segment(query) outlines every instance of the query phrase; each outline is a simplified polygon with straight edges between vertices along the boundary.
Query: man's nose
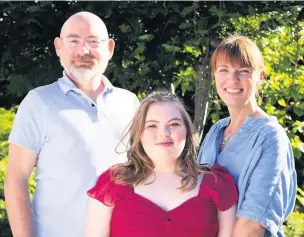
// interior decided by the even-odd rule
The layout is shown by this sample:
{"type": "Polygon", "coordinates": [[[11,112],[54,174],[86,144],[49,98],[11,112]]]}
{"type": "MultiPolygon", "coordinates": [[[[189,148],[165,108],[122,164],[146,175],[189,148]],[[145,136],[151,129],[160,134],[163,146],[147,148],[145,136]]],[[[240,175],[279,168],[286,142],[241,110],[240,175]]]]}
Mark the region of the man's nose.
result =
{"type": "Polygon", "coordinates": [[[86,41],[82,43],[78,48],[78,50],[81,55],[89,54],[90,52],[90,50],[88,46],[86,41]]]}

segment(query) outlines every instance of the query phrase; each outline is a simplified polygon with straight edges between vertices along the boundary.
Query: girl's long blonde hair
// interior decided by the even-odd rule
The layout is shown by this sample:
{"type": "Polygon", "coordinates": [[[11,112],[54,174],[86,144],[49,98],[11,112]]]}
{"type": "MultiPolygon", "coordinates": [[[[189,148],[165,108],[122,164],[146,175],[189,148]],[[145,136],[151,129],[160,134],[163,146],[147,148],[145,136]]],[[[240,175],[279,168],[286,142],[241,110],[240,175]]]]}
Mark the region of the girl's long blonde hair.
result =
{"type": "Polygon", "coordinates": [[[187,130],[186,141],[184,149],[177,161],[176,167],[184,174],[181,183],[180,189],[183,191],[189,191],[195,188],[197,184],[199,174],[209,171],[207,167],[203,167],[197,163],[197,143],[194,134],[194,128],[189,115],[185,109],[181,100],[176,96],[168,92],[157,91],[150,94],[144,99],[142,101],[132,121],[126,136],[129,135],[129,144],[127,148],[127,162],[124,164],[117,165],[110,170],[115,183],[134,186],[144,183],[150,175],[153,175],[154,171],[154,165],[151,159],[147,155],[144,150],[141,141],[141,136],[143,132],[147,113],[150,106],[155,103],[172,103],[177,107],[180,112],[187,130]]]}

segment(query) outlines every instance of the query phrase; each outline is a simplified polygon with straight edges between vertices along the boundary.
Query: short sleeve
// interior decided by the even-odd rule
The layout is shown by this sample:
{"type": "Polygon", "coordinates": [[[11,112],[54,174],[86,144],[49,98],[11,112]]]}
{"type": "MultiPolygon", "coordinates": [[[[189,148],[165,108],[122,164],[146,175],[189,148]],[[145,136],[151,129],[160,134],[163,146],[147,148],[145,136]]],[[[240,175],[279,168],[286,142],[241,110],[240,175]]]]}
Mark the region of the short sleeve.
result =
{"type": "Polygon", "coordinates": [[[44,143],[46,135],[46,118],[45,111],[46,109],[41,98],[39,96],[36,91],[30,91],[20,104],[16,114],[11,132],[9,136],[8,142],[19,145],[28,149],[38,154],[40,150],[44,143]]]}
{"type": "Polygon", "coordinates": [[[119,188],[120,185],[115,184],[111,177],[110,170],[109,168],[108,170],[101,174],[97,180],[97,181],[94,187],[90,189],[87,193],[90,197],[95,199],[101,202],[107,206],[114,206],[117,199],[119,188]]]}
{"type": "Polygon", "coordinates": [[[211,196],[212,199],[216,205],[219,210],[223,211],[227,210],[235,204],[237,203],[238,199],[238,194],[237,189],[232,176],[228,171],[227,169],[217,164],[211,167],[210,170],[213,174],[208,175],[210,180],[211,196]]]}
{"type": "Polygon", "coordinates": [[[296,182],[296,176],[293,153],[289,140],[286,134],[282,132],[278,132],[267,137],[265,142],[256,153],[256,155],[259,159],[249,178],[247,187],[244,194],[244,199],[237,211],[237,216],[246,218],[258,222],[263,226],[274,236],[276,236],[286,218],[292,211],[294,207],[297,183],[296,182]]]}

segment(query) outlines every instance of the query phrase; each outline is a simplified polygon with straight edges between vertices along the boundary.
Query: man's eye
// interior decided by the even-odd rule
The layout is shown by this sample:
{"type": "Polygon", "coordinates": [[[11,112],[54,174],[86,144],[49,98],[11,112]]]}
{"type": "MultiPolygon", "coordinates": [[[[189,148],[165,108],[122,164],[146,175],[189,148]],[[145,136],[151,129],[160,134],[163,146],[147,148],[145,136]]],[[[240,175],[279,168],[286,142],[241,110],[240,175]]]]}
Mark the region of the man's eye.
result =
{"type": "Polygon", "coordinates": [[[91,40],[89,41],[88,42],[88,43],[97,44],[100,42],[97,40],[91,40]]]}

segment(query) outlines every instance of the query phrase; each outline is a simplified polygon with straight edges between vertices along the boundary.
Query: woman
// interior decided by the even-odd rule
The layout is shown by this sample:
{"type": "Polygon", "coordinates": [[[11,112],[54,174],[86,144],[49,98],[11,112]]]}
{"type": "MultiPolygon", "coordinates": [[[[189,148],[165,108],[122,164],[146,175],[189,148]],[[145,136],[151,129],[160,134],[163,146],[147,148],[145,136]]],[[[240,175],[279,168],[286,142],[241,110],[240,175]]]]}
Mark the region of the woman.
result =
{"type": "Polygon", "coordinates": [[[86,234],[87,237],[131,237],[216,237],[230,237],[235,220],[235,206],[237,199],[237,192],[232,177],[225,169],[218,165],[212,166],[209,171],[199,166],[196,162],[196,145],[192,123],[181,101],[174,95],[164,92],[155,92],[146,97],[141,104],[129,129],[130,144],[127,163],[114,166],[100,176],[95,187],[88,191],[89,199],[86,234]]]}
{"type": "Polygon", "coordinates": [[[198,159],[200,163],[204,163],[209,165],[218,164],[228,169],[238,187],[239,197],[237,208],[237,219],[232,236],[236,237],[261,236],[284,236],[281,226],[288,215],[294,208],[296,189],[296,177],[294,159],[290,142],[284,130],[275,117],[267,115],[258,105],[255,97],[258,92],[258,87],[265,76],[265,68],[262,55],[256,44],[246,37],[242,36],[229,36],[216,49],[212,56],[211,63],[212,72],[215,78],[216,87],[218,94],[228,108],[230,117],[220,120],[211,127],[201,147],[198,159]]]}

